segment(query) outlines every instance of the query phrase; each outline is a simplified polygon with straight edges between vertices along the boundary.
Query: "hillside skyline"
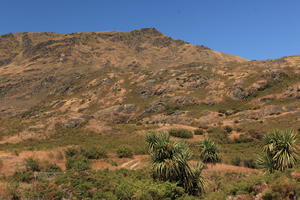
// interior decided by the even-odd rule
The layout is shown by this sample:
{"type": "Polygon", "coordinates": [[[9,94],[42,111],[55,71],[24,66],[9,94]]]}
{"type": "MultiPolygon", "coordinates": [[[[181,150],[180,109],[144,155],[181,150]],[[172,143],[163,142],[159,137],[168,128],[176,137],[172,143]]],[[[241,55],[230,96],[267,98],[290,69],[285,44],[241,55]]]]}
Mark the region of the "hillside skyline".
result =
{"type": "Polygon", "coordinates": [[[20,32],[54,32],[61,33],[84,32],[97,32],[117,30],[124,32],[136,29],[150,27],[154,27],[163,33],[176,39],[180,39],[198,45],[203,45],[215,50],[242,57],[251,60],[257,60],[274,59],[286,56],[294,55],[298,55],[300,40],[298,36],[300,32],[299,23],[297,20],[300,16],[298,10],[300,3],[294,0],[284,1],[274,1],[266,0],[262,2],[257,0],[249,2],[232,0],[228,1],[189,1],[189,3],[185,3],[178,1],[166,1],[162,2],[156,1],[132,1],[128,2],[116,1],[89,1],[83,2],[76,0],[71,3],[67,1],[57,1],[41,2],[34,0],[24,2],[3,0],[1,4],[2,10],[0,17],[6,20],[1,20],[0,25],[0,34],[20,32]]]}

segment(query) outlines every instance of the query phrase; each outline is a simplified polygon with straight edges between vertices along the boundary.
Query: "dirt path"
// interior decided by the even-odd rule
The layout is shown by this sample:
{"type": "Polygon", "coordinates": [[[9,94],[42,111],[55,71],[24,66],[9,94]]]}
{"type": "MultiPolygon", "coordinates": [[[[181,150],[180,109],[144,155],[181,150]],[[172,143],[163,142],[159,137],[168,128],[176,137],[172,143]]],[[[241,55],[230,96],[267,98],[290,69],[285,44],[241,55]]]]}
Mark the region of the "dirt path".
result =
{"type": "Polygon", "coordinates": [[[113,170],[123,168],[134,170],[139,169],[150,164],[149,161],[149,156],[147,155],[136,155],[132,158],[120,158],[114,157],[105,159],[101,159],[93,161],[92,166],[93,169],[99,170],[108,169],[113,170]]]}
{"type": "Polygon", "coordinates": [[[208,164],[207,167],[208,168],[203,171],[210,172],[233,172],[246,173],[257,172],[260,170],[248,168],[239,166],[235,166],[222,163],[218,163],[216,164],[208,164]]]}

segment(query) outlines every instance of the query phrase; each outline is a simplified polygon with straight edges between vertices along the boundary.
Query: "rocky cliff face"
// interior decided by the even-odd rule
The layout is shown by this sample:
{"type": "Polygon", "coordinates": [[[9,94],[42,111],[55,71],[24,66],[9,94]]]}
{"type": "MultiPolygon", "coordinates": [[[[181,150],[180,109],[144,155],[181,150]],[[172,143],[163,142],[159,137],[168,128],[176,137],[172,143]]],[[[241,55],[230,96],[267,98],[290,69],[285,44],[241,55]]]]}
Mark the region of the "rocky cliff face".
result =
{"type": "Polygon", "coordinates": [[[155,124],[164,123],[185,124],[193,126],[206,125],[211,126],[242,123],[247,125],[267,120],[275,117],[279,118],[283,115],[289,116],[294,125],[299,124],[300,72],[300,56],[292,56],[275,60],[257,61],[249,61],[242,58],[214,51],[206,47],[194,45],[167,37],[152,27],[128,32],[112,31],[108,32],[61,34],[51,33],[22,33],[0,35],[0,115],[3,119],[16,118],[27,121],[33,121],[37,124],[43,123],[44,130],[51,130],[56,123],[63,123],[68,128],[89,126],[90,121],[101,124],[126,124],[130,123],[139,124],[155,124]]]}

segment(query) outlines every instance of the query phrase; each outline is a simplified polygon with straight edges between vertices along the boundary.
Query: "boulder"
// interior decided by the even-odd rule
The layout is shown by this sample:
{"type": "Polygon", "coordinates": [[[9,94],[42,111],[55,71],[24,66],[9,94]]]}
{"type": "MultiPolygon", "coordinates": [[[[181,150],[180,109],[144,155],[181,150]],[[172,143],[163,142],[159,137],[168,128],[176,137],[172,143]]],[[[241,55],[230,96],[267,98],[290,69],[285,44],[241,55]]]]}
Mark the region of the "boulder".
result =
{"type": "Polygon", "coordinates": [[[160,112],[164,110],[165,110],[167,105],[163,102],[159,101],[160,102],[156,102],[152,104],[151,104],[146,108],[144,112],[147,113],[155,113],[160,112]]]}
{"type": "Polygon", "coordinates": [[[109,121],[115,123],[126,123],[130,120],[136,109],[136,106],[133,104],[127,104],[123,105],[119,105],[113,106],[99,111],[94,115],[98,118],[105,121],[109,121]]]}
{"type": "Polygon", "coordinates": [[[271,115],[280,114],[283,110],[281,106],[273,105],[269,105],[271,106],[267,106],[262,109],[262,115],[265,116],[271,115]]]}

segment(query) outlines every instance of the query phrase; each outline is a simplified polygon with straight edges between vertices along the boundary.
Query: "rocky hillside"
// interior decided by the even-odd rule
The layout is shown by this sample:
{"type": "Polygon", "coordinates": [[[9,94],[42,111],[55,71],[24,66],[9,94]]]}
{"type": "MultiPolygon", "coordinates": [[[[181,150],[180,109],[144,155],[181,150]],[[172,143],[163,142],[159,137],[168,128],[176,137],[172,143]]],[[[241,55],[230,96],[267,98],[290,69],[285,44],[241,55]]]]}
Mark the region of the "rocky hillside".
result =
{"type": "Polygon", "coordinates": [[[267,131],[273,128],[283,128],[292,127],[296,129],[300,128],[300,56],[292,56],[273,60],[257,61],[251,61],[235,56],[215,51],[203,46],[193,45],[180,40],[175,40],[161,33],[152,27],[128,32],[112,31],[108,32],[60,34],[54,33],[23,33],[0,35],[0,135],[2,144],[19,141],[15,139],[15,134],[21,135],[23,139],[46,135],[54,130],[59,126],[69,129],[78,128],[88,129],[98,132],[109,130],[117,124],[155,125],[160,124],[177,124],[195,127],[208,127],[221,128],[227,126],[234,127],[237,135],[244,134],[255,139],[258,133],[252,130],[260,130],[267,131]],[[16,128],[8,127],[12,122],[16,128]]]}

